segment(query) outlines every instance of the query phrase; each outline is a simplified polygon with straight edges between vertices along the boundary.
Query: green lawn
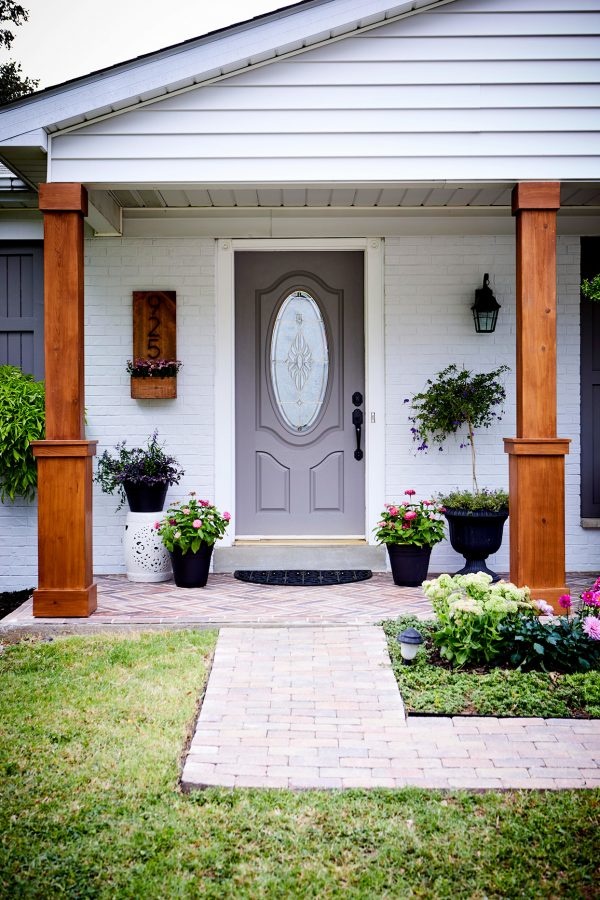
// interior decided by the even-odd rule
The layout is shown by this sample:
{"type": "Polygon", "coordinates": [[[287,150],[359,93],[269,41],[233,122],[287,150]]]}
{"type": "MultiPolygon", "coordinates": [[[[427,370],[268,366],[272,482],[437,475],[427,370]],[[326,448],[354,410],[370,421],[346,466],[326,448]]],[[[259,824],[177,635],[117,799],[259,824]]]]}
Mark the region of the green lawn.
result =
{"type": "Polygon", "coordinates": [[[193,720],[215,639],[212,633],[172,632],[140,636],[75,637],[11,646],[0,656],[0,897],[213,898],[351,897],[498,898],[532,897],[591,898],[597,895],[597,841],[600,812],[600,793],[591,791],[482,794],[429,792],[418,790],[290,793],[285,791],[210,790],[185,797],[177,788],[181,751],[193,720]]]}
{"type": "Polygon", "coordinates": [[[405,617],[396,621],[383,622],[395,675],[408,712],[451,715],[468,714],[499,716],[522,716],[561,717],[580,716],[593,718],[600,717],[600,672],[594,671],[583,674],[559,675],[555,673],[533,672],[525,673],[497,668],[483,674],[443,668],[430,664],[431,651],[427,647],[420,650],[417,659],[409,666],[403,664],[396,635],[410,625],[419,629],[426,639],[430,636],[433,624],[420,621],[413,617],[405,617]]]}

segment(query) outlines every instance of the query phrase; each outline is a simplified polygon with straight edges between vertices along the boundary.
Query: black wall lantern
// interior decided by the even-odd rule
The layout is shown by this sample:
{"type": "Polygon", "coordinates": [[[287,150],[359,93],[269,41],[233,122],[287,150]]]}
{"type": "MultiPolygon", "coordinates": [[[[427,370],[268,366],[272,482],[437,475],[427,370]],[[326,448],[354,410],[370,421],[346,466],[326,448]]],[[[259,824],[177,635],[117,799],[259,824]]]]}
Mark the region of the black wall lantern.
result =
{"type": "Polygon", "coordinates": [[[492,333],[495,329],[498,315],[498,311],[501,307],[496,300],[492,291],[489,285],[489,276],[486,272],[483,279],[483,287],[475,290],[475,304],[471,307],[473,315],[477,333],[492,333]]]}

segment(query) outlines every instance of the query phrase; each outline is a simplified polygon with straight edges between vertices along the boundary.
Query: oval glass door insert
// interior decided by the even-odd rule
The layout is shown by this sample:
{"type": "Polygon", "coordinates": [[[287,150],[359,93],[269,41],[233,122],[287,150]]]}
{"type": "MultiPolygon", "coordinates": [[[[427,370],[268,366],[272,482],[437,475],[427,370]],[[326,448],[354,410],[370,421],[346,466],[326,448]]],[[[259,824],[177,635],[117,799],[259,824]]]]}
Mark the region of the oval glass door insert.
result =
{"type": "Polygon", "coordinates": [[[327,388],[329,372],[329,355],[326,329],[322,314],[316,301],[306,291],[296,290],[287,296],[280,308],[276,317],[271,338],[270,355],[270,369],[272,389],[278,413],[285,424],[295,432],[305,431],[317,420],[323,405],[327,388]]]}

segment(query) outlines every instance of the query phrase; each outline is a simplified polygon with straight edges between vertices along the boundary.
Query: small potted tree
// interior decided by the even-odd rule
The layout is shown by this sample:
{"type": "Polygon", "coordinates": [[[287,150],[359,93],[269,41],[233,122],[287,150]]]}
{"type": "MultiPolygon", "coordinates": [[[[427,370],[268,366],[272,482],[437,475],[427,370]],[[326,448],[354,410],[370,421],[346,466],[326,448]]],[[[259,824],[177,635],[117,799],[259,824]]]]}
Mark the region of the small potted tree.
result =
{"type": "Polygon", "coordinates": [[[426,452],[433,443],[441,445],[451,436],[466,428],[466,438],[460,446],[471,448],[472,491],[456,490],[439,498],[444,507],[449,526],[450,541],[454,549],[465,557],[465,565],[457,575],[481,571],[488,573],[496,582],[500,577],[487,568],[485,560],[501,546],[504,523],[508,515],[508,494],[503,490],[480,489],[477,479],[475,437],[476,429],[489,426],[502,418],[502,408],[506,395],[501,379],[508,367],[504,365],[488,373],[476,373],[450,365],[428,381],[426,390],[413,396],[412,403],[412,433],[420,451],[426,452]]]}
{"type": "Polygon", "coordinates": [[[186,501],[177,501],[171,504],[162,520],[155,523],[155,527],[170,555],[175,584],[185,588],[204,587],[207,583],[210,564],[215,542],[223,537],[231,517],[228,512],[220,513],[218,509],[207,500],[197,500],[195,492],[191,492],[186,501]]]}
{"type": "Polygon", "coordinates": [[[117,491],[120,499],[119,510],[127,499],[131,512],[162,512],[168,487],[178,483],[184,473],[173,456],[165,454],[163,445],[158,444],[158,434],[156,430],[149,439],[145,447],[127,448],[125,440],[115,446],[115,456],[106,450],[99,458],[97,469],[94,479],[105,493],[112,494],[117,491]]]}
{"type": "Polygon", "coordinates": [[[426,579],[432,547],[444,538],[443,507],[431,500],[412,501],[416,491],[409,489],[404,492],[408,499],[394,504],[386,504],[380,520],[375,530],[377,541],[385,545],[387,549],[394,583],[399,586],[418,586],[426,579]]]}

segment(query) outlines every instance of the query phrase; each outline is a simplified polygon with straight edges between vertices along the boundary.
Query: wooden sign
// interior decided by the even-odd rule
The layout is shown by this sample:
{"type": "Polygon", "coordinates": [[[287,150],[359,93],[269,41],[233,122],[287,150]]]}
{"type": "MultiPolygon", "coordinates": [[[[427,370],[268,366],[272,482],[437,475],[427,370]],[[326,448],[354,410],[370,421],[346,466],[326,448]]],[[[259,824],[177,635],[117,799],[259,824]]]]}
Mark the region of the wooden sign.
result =
{"type": "MultiPolygon", "coordinates": [[[[176,340],[176,291],[133,291],[133,360],[143,359],[148,360],[168,359],[173,360],[177,359],[176,340]]],[[[131,377],[131,396],[139,399],[148,398],[176,398],[176,377],[149,377],[145,378],[131,377]]]]}

